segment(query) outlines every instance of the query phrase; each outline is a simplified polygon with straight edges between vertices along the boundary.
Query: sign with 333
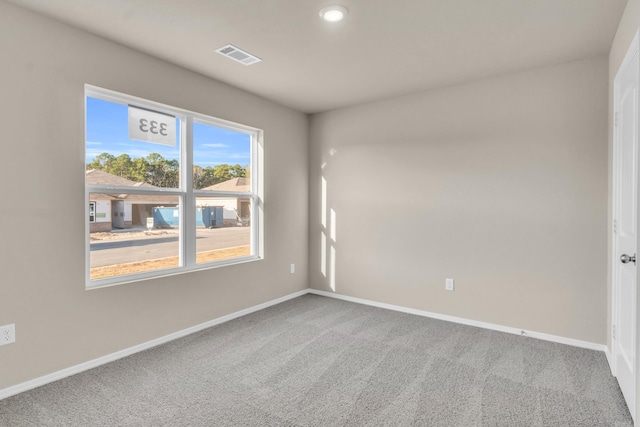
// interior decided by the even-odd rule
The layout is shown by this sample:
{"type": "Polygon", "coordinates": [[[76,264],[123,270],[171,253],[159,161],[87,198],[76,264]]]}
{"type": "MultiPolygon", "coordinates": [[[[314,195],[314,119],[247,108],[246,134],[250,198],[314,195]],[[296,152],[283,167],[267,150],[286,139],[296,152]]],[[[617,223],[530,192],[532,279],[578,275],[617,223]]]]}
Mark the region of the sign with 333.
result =
{"type": "Polygon", "coordinates": [[[176,120],[174,116],[130,105],[128,107],[128,120],[129,138],[136,140],[160,144],[174,147],[176,144],[176,120]]]}

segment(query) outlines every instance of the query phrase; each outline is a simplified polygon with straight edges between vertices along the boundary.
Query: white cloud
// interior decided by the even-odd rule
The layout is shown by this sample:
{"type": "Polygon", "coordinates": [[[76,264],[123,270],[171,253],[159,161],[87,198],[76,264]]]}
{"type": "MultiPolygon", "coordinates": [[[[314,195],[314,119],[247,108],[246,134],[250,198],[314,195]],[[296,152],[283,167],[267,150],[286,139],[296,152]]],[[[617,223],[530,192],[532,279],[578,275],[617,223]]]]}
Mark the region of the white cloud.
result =
{"type": "Polygon", "coordinates": [[[229,147],[229,145],[222,143],[206,143],[202,144],[202,147],[215,148],[225,148],[229,147]]]}

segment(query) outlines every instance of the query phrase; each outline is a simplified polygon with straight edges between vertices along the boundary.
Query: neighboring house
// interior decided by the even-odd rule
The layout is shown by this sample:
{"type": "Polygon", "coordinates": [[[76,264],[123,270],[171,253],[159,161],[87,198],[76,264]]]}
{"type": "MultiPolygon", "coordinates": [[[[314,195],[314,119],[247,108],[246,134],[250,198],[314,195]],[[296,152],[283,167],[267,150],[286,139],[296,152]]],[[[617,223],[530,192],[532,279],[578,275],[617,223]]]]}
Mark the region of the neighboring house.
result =
{"type": "MultiPolygon", "coordinates": [[[[108,232],[115,228],[124,229],[134,226],[147,226],[147,218],[152,218],[152,208],[157,207],[174,207],[179,205],[174,196],[153,196],[147,195],[90,193],[89,210],[90,232],[108,232]]],[[[132,181],[100,170],[86,170],[86,181],[88,185],[101,185],[135,187],[155,187],[148,183],[132,181]]]]}
{"type": "MultiPolygon", "coordinates": [[[[223,206],[224,210],[224,217],[223,226],[249,225],[251,216],[251,198],[235,197],[230,196],[228,197],[220,197],[212,198],[198,197],[196,202],[198,207],[209,206],[223,206]]],[[[201,189],[213,191],[240,193],[250,191],[250,178],[246,177],[238,177],[201,189]]]]}

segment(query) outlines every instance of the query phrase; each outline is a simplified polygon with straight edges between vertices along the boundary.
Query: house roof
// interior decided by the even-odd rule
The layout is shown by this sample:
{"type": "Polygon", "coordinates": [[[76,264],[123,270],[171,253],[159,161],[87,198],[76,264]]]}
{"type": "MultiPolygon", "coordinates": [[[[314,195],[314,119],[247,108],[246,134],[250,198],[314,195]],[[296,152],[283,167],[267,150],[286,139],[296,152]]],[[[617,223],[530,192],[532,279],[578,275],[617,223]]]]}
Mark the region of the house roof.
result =
{"type": "MultiPolygon", "coordinates": [[[[177,196],[161,195],[120,194],[91,193],[90,200],[125,200],[141,204],[167,204],[172,205],[180,203],[177,196]]],[[[159,187],[143,182],[137,182],[102,171],[102,170],[93,169],[86,171],[86,183],[90,185],[122,186],[144,188],[157,188],[159,187]]]]}
{"type": "MultiPolygon", "coordinates": [[[[90,200],[125,200],[140,204],[164,204],[173,205],[179,202],[176,196],[162,195],[119,194],[91,193],[90,200]]],[[[86,183],[90,185],[122,186],[131,187],[140,187],[159,188],[157,186],[142,182],[137,182],[96,169],[86,170],[86,183]]],[[[204,190],[230,192],[249,192],[251,189],[250,179],[245,177],[237,177],[226,181],[221,182],[202,189],[204,190]]]]}
{"type": "Polygon", "coordinates": [[[138,182],[114,175],[98,169],[92,169],[86,171],[86,184],[91,185],[123,186],[134,187],[156,187],[152,185],[144,182],[138,182]]]}
{"type": "Polygon", "coordinates": [[[203,188],[202,190],[220,191],[237,192],[247,192],[251,191],[250,179],[245,177],[237,177],[229,180],[218,183],[208,187],[203,188]]]}

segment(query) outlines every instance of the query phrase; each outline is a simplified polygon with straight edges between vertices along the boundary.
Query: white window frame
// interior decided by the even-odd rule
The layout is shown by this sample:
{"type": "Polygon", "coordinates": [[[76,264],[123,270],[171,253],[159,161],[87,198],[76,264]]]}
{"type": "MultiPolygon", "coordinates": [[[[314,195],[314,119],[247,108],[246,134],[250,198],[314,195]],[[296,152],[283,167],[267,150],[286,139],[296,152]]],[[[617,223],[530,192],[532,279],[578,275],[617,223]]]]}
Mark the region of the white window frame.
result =
{"type": "MultiPolygon", "coordinates": [[[[132,105],[168,114],[180,119],[180,148],[181,152],[180,167],[180,188],[161,188],[93,185],[87,184],[85,174],[85,206],[89,209],[90,193],[157,195],[177,196],[179,201],[179,266],[171,268],[91,280],[90,275],[90,225],[89,216],[85,214],[85,281],[87,289],[91,289],[145,280],[263,259],[263,195],[262,176],[263,148],[263,131],[259,129],[128,95],[86,84],[84,93],[85,97],[85,128],[86,126],[86,98],[90,97],[125,105],[132,105]],[[251,157],[250,183],[251,192],[230,192],[193,189],[193,121],[246,134],[251,137],[251,157]],[[228,198],[238,197],[251,199],[251,253],[246,256],[204,263],[196,263],[196,196],[228,198]]],[[[86,134],[84,145],[86,151],[86,134]]]]}

